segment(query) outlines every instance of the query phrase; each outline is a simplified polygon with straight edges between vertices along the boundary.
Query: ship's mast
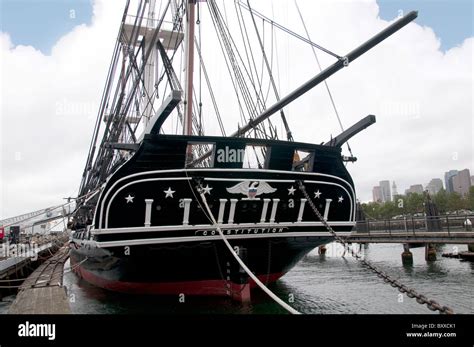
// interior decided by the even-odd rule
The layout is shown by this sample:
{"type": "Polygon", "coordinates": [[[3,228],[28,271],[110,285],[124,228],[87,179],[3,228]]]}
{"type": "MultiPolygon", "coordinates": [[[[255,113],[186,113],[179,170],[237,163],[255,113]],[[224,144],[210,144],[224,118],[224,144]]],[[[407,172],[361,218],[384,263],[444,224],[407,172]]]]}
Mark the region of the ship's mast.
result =
{"type": "Polygon", "coordinates": [[[194,50],[195,14],[196,0],[187,0],[186,12],[187,22],[185,37],[185,51],[186,71],[185,88],[184,111],[183,134],[186,135],[192,135],[192,117],[193,95],[193,85],[194,63],[194,50]]]}
{"type": "MultiPolygon", "coordinates": [[[[145,97],[142,98],[142,109],[144,110],[145,122],[148,123],[152,115],[153,107],[153,98],[155,86],[155,62],[157,55],[156,49],[153,48],[149,57],[145,63],[144,78],[144,91],[145,97]]],[[[146,25],[147,30],[151,32],[156,27],[155,18],[155,0],[149,0],[148,15],[146,25]]],[[[145,46],[143,52],[148,52],[150,46],[156,45],[156,42],[152,42],[151,38],[152,34],[144,37],[145,42],[145,46]]]]}

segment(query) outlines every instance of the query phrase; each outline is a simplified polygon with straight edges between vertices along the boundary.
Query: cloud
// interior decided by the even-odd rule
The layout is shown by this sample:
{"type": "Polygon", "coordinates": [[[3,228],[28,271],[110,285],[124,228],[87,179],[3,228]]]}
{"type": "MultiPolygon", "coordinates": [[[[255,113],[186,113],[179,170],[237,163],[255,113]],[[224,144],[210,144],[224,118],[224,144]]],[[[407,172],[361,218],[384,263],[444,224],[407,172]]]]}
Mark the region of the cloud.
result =
{"type": "Polygon", "coordinates": [[[52,49],[51,55],[45,55],[30,46],[13,46],[8,33],[0,33],[1,79],[1,179],[0,216],[4,217],[22,213],[60,203],[63,197],[76,195],[79,184],[107,71],[108,66],[123,8],[109,1],[95,1],[91,26],[81,25],[77,26],[58,41],[52,49]]]}
{"type": "MultiPolygon", "coordinates": [[[[396,180],[400,192],[412,184],[420,183],[425,184],[433,177],[442,177],[445,171],[452,169],[474,168],[473,145],[473,66],[474,38],[467,38],[461,46],[453,48],[444,53],[440,49],[440,41],[431,28],[412,23],[364,55],[328,80],[344,124],[348,127],[367,114],[375,114],[378,122],[349,141],[358,162],[347,166],[354,179],[359,199],[363,201],[371,200],[371,188],[383,179],[396,180]]],[[[301,2],[300,6],[310,33],[317,33],[329,39],[321,44],[343,55],[391,23],[378,18],[378,7],[374,1],[352,3],[340,2],[330,7],[316,2],[301,2]]],[[[321,84],[290,107],[290,123],[296,137],[308,141],[319,142],[339,133],[338,125],[325,90],[321,84]]],[[[304,57],[305,64],[294,64],[293,74],[304,74],[309,77],[313,74],[300,66],[311,66],[311,57],[304,57]]],[[[315,34],[312,40],[319,42],[315,34]]]]}
{"type": "MultiPolygon", "coordinates": [[[[377,123],[356,136],[350,143],[358,162],[347,165],[355,181],[359,199],[370,200],[372,187],[381,179],[396,180],[400,192],[411,184],[424,183],[450,169],[473,168],[473,75],[472,66],[474,38],[468,38],[462,44],[443,53],[440,49],[440,40],[431,29],[415,23],[408,26],[327,80],[346,128],[368,114],[377,115],[377,123]]],[[[5,217],[56,204],[64,197],[76,194],[82,174],[104,83],[124,4],[115,1],[95,0],[91,25],[79,25],[55,43],[50,55],[44,55],[32,47],[12,46],[8,33],[0,33],[1,77],[1,158],[0,217],[5,217]]],[[[378,17],[378,7],[375,1],[340,2],[300,1],[300,5],[312,40],[343,55],[390,24],[378,17]]],[[[324,86],[320,85],[285,109],[296,140],[319,143],[340,132],[324,86]]],[[[278,59],[280,94],[284,95],[319,72],[311,51],[307,45],[295,42],[285,34],[275,31],[277,45],[273,64],[276,70],[278,59]]],[[[239,119],[235,100],[231,100],[230,82],[225,67],[220,60],[220,50],[211,46],[217,42],[210,36],[202,41],[208,70],[222,108],[228,132],[235,130],[239,119]]],[[[273,10],[277,21],[302,34],[303,28],[292,2],[274,2],[271,10],[260,2],[254,2],[257,9],[270,16],[273,10]]],[[[217,127],[210,117],[205,127],[217,134],[217,127]]],[[[323,65],[327,66],[332,60],[318,52],[323,65]]],[[[211,105],[206,98],[203,107],[211,114],[211,105]]],[[[202,11],[202,23],[209,21],[206,11],[202,11]]],[[[229,2],[227,10],[230,17],[233,4],[229,2]]],[[[270,47],[267,30],[266,46],[270,47]]]]}

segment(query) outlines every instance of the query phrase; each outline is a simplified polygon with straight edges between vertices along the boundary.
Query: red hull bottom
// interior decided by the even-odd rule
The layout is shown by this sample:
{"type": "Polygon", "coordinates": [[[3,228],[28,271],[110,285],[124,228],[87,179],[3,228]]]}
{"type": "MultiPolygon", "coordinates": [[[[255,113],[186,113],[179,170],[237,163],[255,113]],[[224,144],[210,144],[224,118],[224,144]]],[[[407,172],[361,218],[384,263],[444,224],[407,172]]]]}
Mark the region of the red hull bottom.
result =
{"type": "MultiPolygon", "coordinates": [[[[240,301],[248,301],[250,298],[250,289],[256,287],[256,283],[250,279],[248,284],[238,284],[224,280],[210,280],[194,281],[172,282],[157,283],[149,282],[131,282],[117,281],[106,279],[86,270],[82,266],[78,266],[74,271],[77,275],[81,277],[86,281],[98,287],[113,291],[126,293],[139,294],[174,295],[179,295],[181,294],[195,296],[230,296],[234,299],[240,301]]],[[[267,275],[258,275],[258,279],[264,283],[272,283],[279,279],[285,273],[275,273],[267,275]]]]}

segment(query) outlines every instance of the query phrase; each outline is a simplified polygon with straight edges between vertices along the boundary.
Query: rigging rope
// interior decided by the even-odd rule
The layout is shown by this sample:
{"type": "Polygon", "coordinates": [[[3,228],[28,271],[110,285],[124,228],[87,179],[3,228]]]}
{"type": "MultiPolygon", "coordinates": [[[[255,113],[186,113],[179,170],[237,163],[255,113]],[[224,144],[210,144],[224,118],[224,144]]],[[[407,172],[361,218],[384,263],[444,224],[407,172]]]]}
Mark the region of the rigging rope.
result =
{"type": "MultiPolygon", "coordinates": [[[[251,95],[246,82],[246,76],[249,80],[256,94],[257,93],[255,84],[252,82],[249,71],[243,62],[242,57],[222,16],[214,0],[208,0],[208,6],[211,16],[221,47],[228,70],[234,85],[234,89],[241,107],[240,98],[238,91],[240,91],[246,109],[251,120],[255,118],[257,108],[261,113],[262,109],[258,107],[259,103],[253,103],[251,95]],[[240,64],[242,65],[242,69],[240,68],[240,64]]],[[[241,109],[242,120],[245,124],[247,120],[243,117],[243,113],[241,109]]],[[[265,128],[261,124],[261,129],[264,134],[266,134],[265,128]]],[[[264,135],[267,139],[268,135],[264,135]]]]}
{"type": "MultiPolygon", "coordinates": [[[[100,188],[100,187],[95,190],[91,192],[85,194],[79,197],[73,199],[75,200],[50,208],[46,208],[49,210],[47,212],[45,208],[45,213],[54,211],[56,210],[77,202],[77,200],[84,198],[88,199],[87,198],[97,192],[100,188]]],[[[31,220],[39,217],[42,213],[23,219],[19,221],[14,221],[8,224],[4,225],[1,226],[4,227],[4,228],[19,224],[29,220],[31,220]]],[[[74,211],[68,214],[69,215],[70,215],[74,213],[74,211]]],[[[77,210],[78,206],[76,206],[75,210],[77,210]]],[[[57,218],[61,218],[60,216],[57,216],[57,218]]],[[[64,218],[65,217],[63,214],[62,218],[64,218]]],[[[35,211],[38,212],[40,211],[35,211]]],[[[7,218],[10,219],[12,218],[7,218]]]]}
{"type": "Polygon", "coordinates": [[[201,53],[201,49],[200,45],[196,42],[195,42],[202,69],[211,99],[217,118],[221,132],[223,136],[226,136],[226,134],[222,119],[220,113],[216,100],[209,78],[201,53]]]}
{"type": "MultiPolygon", "coordinates": [[[[199,106],[198,110],[199,120],[199,130],[198,135],[203,135],[204,134],[202,126],[202,64],[200,64],[199,73],[199,106]]],[[[197,3],[197,19],[196,24],[198,25],[198,29],[199,45],[201,46],[202,42],[201,27],[200,22],[201,24],[200,15],[200,5],[201,4],[197,3]]],[[[196,41],[196,38],[194,38],[194,41],[196,41]]]]}
{"type": "Polygon", "coordinates": [[[257,11],[248,7],[248,6],[241,1],[237,1],[238,5],[250,12],[251,12],[256,16],[262,19],[267,22],[272,24],[279,29],[285,32],[294,37],[299,39],[304,42],[309,44],[314,47],[338,59],[338,60],[343,59],[339,55],[307,39],[274,21],[274,20],[270,19],[257,11]]]}
{"type": "Polygon", "coordinates": [[[255,79],[256,79],[258,83],[258,92],[256,88],[255,90],[257,102],[261,102],[263,108],[266,108],[265,103],[263,99],[262,88],[262,83],[261,78],[259,79],[256,65],[252,48],[250,44],[251,40],[249,38],[247,28],[244,21],[241,9],[236,6],[238,5],[234,3],[235,11],[236,9],[237,18],[244,48],[245,54],[249,68],[250,72],[250,76],[249,77],[254,86],[255,84],[255,79]],[[254,79],[254,70],[255,72],[255,77],[254,79]],[[239,9],[240,13],[237,11],[239,9]]]}
{"type": "Polygon", "coordinates": [[[212,223],[219,234],[221,238],[232,255],[239,264],[254,282],[277,303],[289,312],[293,314],[302,314],[296,310],[278,297],[259,280],[246,265],[234,250],[223,233],[220,227],[211,211],[204,193],[202,186],[199,186],[198,190],[207,212],[210,218],[212,223]]]}
{"type": "MultiPolygon", "coordinates": [[[[331,92],[328,85],[327,80],[324,80],[324,84],[328,93],[331,103],[337,118],[339,124],[342,132],[344,129],[341,119],[331,92]]],[[[310,35],[303,17],[297,2],[297,0],[294,0],[295,5],[305,31],[308,40],[310,40],[310,35]]],[[[320,63],[314,46],[311,46],[313,54],[316,60],[319,70],[322,71],[322,68],[320,63]]],[[[345,141],[349,152],[352,157],[353,155],[351,148],[349,144],[349,141],[345,141]]]]}
{"type": "MultiPolygon", "coordinates": [[[[271,68],[269,64],[267,56],[265,52],[265,48],[259,33],[254,16],[253,12],[252,12],[250,4],[250,0],[247,0],[247,4],[250,11],[251,16],[258,39],[267,71],[269,76],[270,81],[273,88],[276,99],[280,102],[280,97],[273,76],[271,68]]],[[[283,109],[280,110],[280,115],[289,141],[293,141],[293,137],[285,116],[283,109]]]]}

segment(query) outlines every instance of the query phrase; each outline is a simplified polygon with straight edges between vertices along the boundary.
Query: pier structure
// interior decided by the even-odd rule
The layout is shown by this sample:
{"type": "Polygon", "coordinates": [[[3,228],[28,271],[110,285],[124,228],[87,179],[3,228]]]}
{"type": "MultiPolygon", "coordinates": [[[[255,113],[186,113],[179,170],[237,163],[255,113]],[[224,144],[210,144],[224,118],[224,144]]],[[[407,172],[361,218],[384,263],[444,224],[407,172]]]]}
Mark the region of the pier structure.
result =
{"type": "Polygon", "coordinates": [[[364,244],[375,243],[398,243],[403,245],[402,260],[402,264],[413,264],[413,256],[409,248],[421,247],[425,246],[425,261],[435,261],[437,258],[435,244],[464,244],[468,246],[468,252],[463,252],[463,258],[468,259],[474,259],[474,232],[472,229],[472,223],[474,220],[474,215],[466,215],[464,216],[436,216],[414,217],[399,219],[375,220],[361,220],[357,222],[356,230],[346,237],[347,242],[364,244]]]}
{"type": "Polygon", "coordinates": [[[50,235],[39,237],[35,237],[33,241],[26,243],[13,244],[7,243],[0,244],[0,299],[4,296],[10,294],[17,289],[23,279],[29,275],[39,266],[54,253],[66,242],[68,238],[66,234],[50,235]]]}
{"type": "Polygon", "coordinates": [[[403,251],[401,256],[403,265],[412,265],[413,263],[413,255],[411,251],[410,250],[409,244],[405,243],[406,244],[403,244],[404,251],[403,251]]]}
{"type": "Polygon", "coordinates": [[[71,313],[69,302],[63,282],[64,265],[69,256],[69,247],[66,245],[58,250],[56,254],[47,260],[34,271],[23,283],[20,287],[18,295],[9,310],[9,314],[67,314],[71,313]]]}

